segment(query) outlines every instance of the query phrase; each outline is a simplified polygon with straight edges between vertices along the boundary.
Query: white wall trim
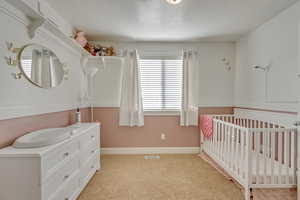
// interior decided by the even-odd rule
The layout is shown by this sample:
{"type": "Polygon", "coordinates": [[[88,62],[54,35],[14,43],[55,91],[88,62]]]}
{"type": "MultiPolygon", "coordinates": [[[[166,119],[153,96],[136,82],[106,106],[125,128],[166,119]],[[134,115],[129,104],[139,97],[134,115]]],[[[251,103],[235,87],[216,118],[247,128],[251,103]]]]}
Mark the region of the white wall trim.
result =
{"type": "Polygon", "coordinates": [[[145,147],[133,148],[127,147],[129,148],[101,148],[101,154],[110,155],[134,155],[153,154],[196,154],[200,152],[200,147],[145,147]]]}
{"type": "Polygon", "coordinates": [[[215,108],[222,107],[220,108],[225,107],[234,107],[234,105],[232,104],[198,104],[198,107],[217,107],[215,108]]]}
{"type": "Polygon", "coordinates": [[[99,103],[96,101],[94,101],[93,104],[94,107],[114,107],[119,108],[120,106],[120,104],[108,103],[99,103]]]}

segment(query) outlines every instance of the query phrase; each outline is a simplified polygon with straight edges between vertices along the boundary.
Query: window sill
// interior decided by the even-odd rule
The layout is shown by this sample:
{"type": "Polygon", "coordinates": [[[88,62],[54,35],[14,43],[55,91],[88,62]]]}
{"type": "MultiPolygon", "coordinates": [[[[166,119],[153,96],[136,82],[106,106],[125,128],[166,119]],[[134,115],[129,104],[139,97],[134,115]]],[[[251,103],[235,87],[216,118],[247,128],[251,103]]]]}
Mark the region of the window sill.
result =
{"type": "Polygon", "coordinates": [[[180,111],[144,111],[144,115],[147,116],[180,116],[180,111]]]}

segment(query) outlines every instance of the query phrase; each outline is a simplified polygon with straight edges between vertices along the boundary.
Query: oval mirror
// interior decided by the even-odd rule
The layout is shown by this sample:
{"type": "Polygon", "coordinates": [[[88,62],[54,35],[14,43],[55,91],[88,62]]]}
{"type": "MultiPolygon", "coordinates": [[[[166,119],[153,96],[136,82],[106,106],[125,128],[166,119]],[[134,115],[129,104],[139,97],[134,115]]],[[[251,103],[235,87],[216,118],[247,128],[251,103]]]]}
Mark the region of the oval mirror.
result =
{"type": "Polygon", "coordinates": [[[19,55],[19,66],[24,76],[33,84],[42,88],[52,88],[57,86],[61,84],[63,80],[64,76],[64,72],[63,65],[59,59],[54,52],[47,48],[37,44],[32,44],[30,45],[26,45],[21,51],[19,55]]]}

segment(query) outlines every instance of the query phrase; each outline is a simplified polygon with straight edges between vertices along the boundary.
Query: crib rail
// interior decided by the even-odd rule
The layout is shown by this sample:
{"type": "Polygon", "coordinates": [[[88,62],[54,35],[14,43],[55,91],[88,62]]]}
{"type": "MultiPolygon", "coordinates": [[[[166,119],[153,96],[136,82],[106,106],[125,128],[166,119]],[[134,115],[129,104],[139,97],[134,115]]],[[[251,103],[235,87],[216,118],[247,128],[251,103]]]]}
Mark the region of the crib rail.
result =
{"type": "Polygon", "coordinates": [[[204,144],[204,151],[209,155],[221,166],[242,185],[246,184],[246,180],[247,172],[244,164],[248,161],[246,154],[247,154],[246,147],[249,146],[249,142],[245,136],[247,135],[248,129],[243,127],[238,126],[232,123],[223,121],[215,118],[213,121],[213,130],[214,132],[212,138],[206,138],[204,144]]]}
{"type": "Polygon", "coordinates": [[[285,188],[296,186],[297,152],[297,145],[298,137],[296,128],[284,128],[281,126],[256,120],[238,119],[231,115],[218,115],[213,117],[213,136],[209,138],[205,138],[203,142],[203,150],[211,157],[245,188],[272,188],[276,187],[285,188]]]}

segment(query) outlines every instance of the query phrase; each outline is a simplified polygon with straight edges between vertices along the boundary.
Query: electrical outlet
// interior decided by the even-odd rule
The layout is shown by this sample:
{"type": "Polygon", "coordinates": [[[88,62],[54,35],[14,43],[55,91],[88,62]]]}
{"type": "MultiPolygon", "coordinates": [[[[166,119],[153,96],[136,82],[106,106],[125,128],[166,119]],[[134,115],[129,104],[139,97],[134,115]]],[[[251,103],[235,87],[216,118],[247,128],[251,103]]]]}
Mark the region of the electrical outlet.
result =
{"type": "Polygon", "coordinates": [[[161,133],[161,140],[166,140],[166,135],[163,133],[161,133]]]}

